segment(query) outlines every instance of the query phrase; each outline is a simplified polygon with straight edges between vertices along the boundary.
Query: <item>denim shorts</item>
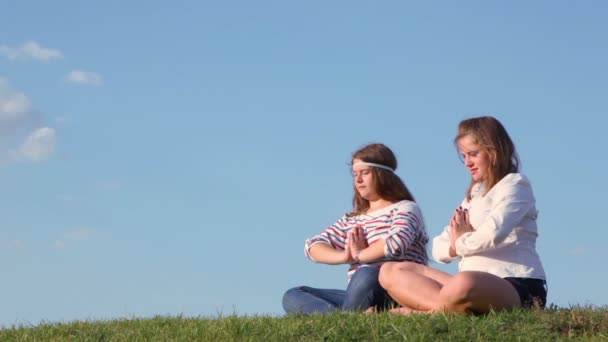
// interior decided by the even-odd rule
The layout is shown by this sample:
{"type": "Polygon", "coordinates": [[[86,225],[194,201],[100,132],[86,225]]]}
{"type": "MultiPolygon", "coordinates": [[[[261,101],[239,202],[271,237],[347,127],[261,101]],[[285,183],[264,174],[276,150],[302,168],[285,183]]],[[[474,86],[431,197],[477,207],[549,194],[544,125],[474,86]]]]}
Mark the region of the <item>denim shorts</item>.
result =
{"type": "Polygon", "coordinates": [[[535,307],[544,308],[546,304],[547,292],[546,281],[542,279],[528,278],[507,277],[503,278],[510,283],[515,288],[519,295],[522,307],[526,308],[535,307]]]}

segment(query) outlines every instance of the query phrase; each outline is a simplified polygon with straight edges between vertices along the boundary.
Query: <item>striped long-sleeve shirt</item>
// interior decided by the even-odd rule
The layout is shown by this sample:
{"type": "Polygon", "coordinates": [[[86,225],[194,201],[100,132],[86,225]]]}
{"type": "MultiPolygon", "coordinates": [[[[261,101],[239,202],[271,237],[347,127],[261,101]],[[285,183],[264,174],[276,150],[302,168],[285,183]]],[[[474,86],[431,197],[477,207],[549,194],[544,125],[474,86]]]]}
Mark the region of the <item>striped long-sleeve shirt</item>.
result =
{"type": "MultiPolygon", "coordinates": [[[[427,265],[428,259],[426,246],[429,241],[421,211],[415,202],[404,200],[370,213],[353,216],[344,216],[320,233],[307,240],[305,244],[305,253],[308,258],[314,261],[309,252],[310,248],[316,244],[323,243],[328,245],[337,250],[344,251],[349,231],[356,226],[362,226],[369,246],[377,242],[384,243],[384,257],[366,265],[373,266],[379,266],[388,261],[411,261],[427,265]]],[[[349,279],[356,270],[363,265],[357,263],[350,266],[348,273],[349,279]]]]}

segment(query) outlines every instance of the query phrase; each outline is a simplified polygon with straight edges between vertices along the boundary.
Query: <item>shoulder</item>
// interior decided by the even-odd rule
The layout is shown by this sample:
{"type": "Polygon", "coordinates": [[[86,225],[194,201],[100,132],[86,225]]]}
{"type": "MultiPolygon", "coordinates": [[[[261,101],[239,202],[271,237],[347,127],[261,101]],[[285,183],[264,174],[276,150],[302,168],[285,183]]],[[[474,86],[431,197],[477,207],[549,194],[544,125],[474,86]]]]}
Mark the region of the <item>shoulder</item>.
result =
{"type": "Polygon", "coordinates": [[[424,218],[422,212],[420,208],[415,202],[406,200],[396,203],[393,213],[393,219],[399,221],[405,220],[409,226],[413,227],[417,227],[417,229],[424,229],[424,218]]]}
{"type": "Polygon", "coordinates": [[[354,221],[355,221],[362,215],[353,215],[349,213],[346,213],[337,220],[338,223],[346,223],[354,221]]]}
{"type": "Polygon", "coordinates": [[[419,215],[421,211],[419,207],[415,202],[407,200],[404,200],[393,204],[393,208],[392,211],[402,213],[407,213],[405,212],[413,213],[417,215],[419,215]]]}
{"type": "Polygon", "coordinates": [[[511,173],[502,178],[496,185],[496,186],[507,187],[530,187],[531,185],[529,180],[524,174],[520,173],[511,173]]]}
{"type": "Polygon", "coordinates": [[[512,173],[507,175],[496,184],[491,190],[488,194],[492,192],[496,194],[528,196],[532,196],[532,188],[531,184],[529,180],[524,174],[518,173],[512,173]]]}

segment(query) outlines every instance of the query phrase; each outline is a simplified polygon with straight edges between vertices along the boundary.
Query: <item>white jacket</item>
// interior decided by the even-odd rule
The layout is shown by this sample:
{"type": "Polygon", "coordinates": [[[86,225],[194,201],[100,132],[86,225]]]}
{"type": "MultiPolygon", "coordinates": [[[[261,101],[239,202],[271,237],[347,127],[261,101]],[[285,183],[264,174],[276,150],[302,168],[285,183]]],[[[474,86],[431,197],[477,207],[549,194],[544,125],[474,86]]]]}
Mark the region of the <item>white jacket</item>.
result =
{"type": "Polygon", "coordinates": [[[538,212],[535,206],[535,200],[530,182],[523,174],[513,173],[507,175],[494,186],[488,193],[484,195],[485,184],[480,184],[473,187],[470,202],[465,198],[461,204],[463,208],[468,210],[470,222],[475,231],[464,234],[457,239],[455,245],[458,257],[453,258],[449,256],[450,241],[448,225],[439,236],[434,238],[432,252],[433,258],[442,263],[448,263],[460,257],[459,271],[483,271],[502,277],[516,277],[546,279],[543,267],[536,250],[536,239],[538,235],[536,221],[538,212]]]}

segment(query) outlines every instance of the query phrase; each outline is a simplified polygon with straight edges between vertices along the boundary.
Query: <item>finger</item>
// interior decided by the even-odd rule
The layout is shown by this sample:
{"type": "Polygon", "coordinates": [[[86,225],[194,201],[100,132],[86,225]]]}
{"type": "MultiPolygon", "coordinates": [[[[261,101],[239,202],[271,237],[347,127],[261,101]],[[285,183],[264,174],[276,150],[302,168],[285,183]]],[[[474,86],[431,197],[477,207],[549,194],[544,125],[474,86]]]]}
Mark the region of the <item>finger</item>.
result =
{"type": "Polygon", "coordinates": [[[454,211],[453,216],[456,220],[457,219],[461,217],[462,211],[461,213],[461,208],[459,207],[454,211]]]}
{"type": "Polygon", "coordinates": [[[462,223],[462,213],[458,210],[456,213],[455,217],[455,221],[457,225],[461,225],[462,223]]]}
{"type": "Polygon", "coordinates": [[[471,224],[470,219],[470,214],[468,210],[465,210],[464,213],[464,222],[467,230],[472,232],[473,231],[475,230],[471,224]]]}

